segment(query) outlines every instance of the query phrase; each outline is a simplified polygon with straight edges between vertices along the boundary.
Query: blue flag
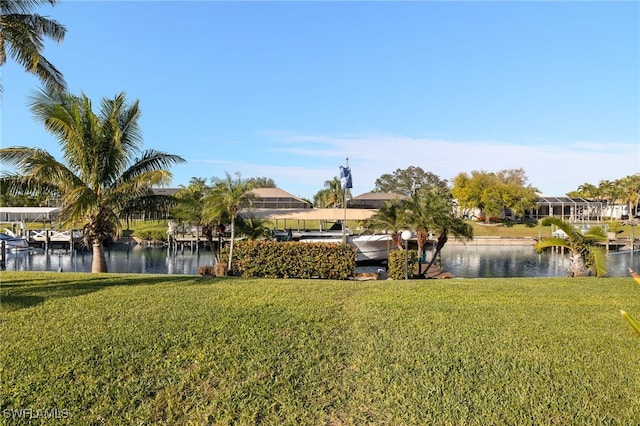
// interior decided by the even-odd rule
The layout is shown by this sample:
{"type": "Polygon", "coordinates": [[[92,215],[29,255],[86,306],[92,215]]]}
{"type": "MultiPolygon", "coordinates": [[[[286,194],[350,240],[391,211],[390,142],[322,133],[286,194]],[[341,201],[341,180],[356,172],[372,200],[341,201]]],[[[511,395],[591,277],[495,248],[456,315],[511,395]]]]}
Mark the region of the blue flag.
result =
{"type": "Polygon", "coordinates": [[[342,185],[342,189],[348,189],[352,188],[352,179],[351,172],[349,167],[346,167],[340,166],[340,181],[342,185]]]}

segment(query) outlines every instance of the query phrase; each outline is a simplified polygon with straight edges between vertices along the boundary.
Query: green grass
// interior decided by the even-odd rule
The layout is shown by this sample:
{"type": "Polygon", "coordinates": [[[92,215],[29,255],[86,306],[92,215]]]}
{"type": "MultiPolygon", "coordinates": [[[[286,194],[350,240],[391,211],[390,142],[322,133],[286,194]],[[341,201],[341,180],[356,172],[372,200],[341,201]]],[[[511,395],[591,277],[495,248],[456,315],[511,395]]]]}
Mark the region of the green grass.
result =
{"type": "Polygon", "coordinates": [[[0,316],[2,327],[0,421],[7,421],[8,413],[52,409],[69,415],[57,424],[207,424],[332,425],[389,424],[419,425],[554,424],[567,425],[638,424],[640,420],[640,340],[619,313],[621,308],[636,316],[640,314],[640,289],[631,278],[583,279],[469,279],[398,281],[369,281],[279,280],[121,274],[95,275],[87,274],[2,272],[0,316]]]}

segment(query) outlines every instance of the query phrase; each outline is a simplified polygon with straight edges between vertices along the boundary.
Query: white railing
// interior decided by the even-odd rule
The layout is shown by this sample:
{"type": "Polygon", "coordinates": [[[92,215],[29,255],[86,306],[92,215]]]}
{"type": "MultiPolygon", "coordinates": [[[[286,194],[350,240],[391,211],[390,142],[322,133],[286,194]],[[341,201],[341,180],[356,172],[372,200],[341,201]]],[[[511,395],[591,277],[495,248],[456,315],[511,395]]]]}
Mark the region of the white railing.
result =
{"type": "Polygon", "coordinates": [[[75,230],[66,230],[62,231],[52,230],[44,229],[46,230],[29,230],[27,236],[29,241],[44,242],[67,242],[72,240],[76,240],[81,239],[82,235],[81,231],[75,230]]]}

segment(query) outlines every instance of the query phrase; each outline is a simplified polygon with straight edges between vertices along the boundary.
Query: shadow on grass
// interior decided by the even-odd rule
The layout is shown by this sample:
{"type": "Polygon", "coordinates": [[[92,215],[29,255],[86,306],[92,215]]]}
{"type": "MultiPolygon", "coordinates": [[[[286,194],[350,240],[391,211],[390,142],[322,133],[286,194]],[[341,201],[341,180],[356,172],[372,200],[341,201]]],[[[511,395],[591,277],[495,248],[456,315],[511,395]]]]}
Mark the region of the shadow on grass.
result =
{"type": "Polygon", "coordinates": [[[41,296],[25,295],[3,295],[0,299],[0,311],[15,311],[20,309],[27,308],[41,304],[45,302],[45,297],[41,296]]]}
{"type": "Polygon", "coordinates": [[[61,276],[54,273],[33,275],[31,279],[3,279],[0,288],[0,311],[8,312],[31,307],[41,304],[48,300],[80,296],[101,290],[108,287],[121,286],[153,285],[175,283],[197,283],[201,281],[200,277],[192,276],[168,275],[164,276],[136,274],[122,275],[116,274],[112,275],[108,274],[97,276],[89,274],[65,274],[61,276]]]}

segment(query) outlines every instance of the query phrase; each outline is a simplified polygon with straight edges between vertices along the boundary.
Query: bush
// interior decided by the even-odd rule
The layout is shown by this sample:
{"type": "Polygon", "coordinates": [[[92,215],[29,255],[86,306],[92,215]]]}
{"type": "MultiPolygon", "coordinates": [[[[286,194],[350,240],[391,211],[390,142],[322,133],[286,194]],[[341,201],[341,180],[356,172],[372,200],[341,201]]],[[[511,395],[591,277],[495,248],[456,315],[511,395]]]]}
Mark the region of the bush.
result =
{"type": "MultiPolygon", "coordinates": [[[[397,280],[401,279],[405,279],[405,250],[396,250],[389,253],[388,270],[388,277],[397,280]]],[[[407,269],[410,277],[412,277],[414,268],[416,264],[417,254],[417,250],[409,250],[407,254],[407,269]]]]}
{"type": "Polygon", "coordinates": [[[147,241],[151,241],[166,242],[167,240],[167,234],[165,230],[155,229],[145,229],[134,233],[133,235],[147,241]]]}
{"type": "MultiPolygon", "coordinates": [[[[241,241],[235,243],[232,264],[232,275],[245,277],[298,278],[346,279],[352,276],[355,268],[356,252],[355,248],[347,245],[331,243],[309,243],[262,241],[241,241]]],[[[221,262],[226,264],[225,257],[228,261],[228,248],[224,248],[221,262]]]]}
{"type": "Polygon", "coordinates": [[[205,266],[200,266],[198,269],[198,274],[202,276],[216,276],[215,267],[216,266],[210,265],[203,265],[205,266]]]}

